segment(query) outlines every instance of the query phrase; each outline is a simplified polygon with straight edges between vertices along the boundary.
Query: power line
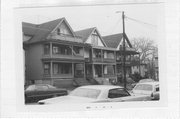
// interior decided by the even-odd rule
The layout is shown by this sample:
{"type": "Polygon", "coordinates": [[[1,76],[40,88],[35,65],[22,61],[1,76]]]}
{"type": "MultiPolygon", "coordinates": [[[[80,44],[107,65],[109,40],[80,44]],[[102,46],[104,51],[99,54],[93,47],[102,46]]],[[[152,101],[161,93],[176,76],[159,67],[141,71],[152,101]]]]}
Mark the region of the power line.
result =
{"type": "Polygon", "coordinates": [[[132,18],[125,16],[127,19],[134,21],[138,23],[150,26],[155,27],[157,27],[157,25],[152,24],[145,22],[132,18]]]}
{"type": "Polygon", "coordinates": [[[57,5],[48,5],[50,4],[46,5],[48,4],[44,5],[42,5],[38,4],[40,5],[36,4],[38,5],[24,4],[20,4],[20,7],[15,7],[15,9],[30,8],[44,8],[59,7],[77,7],[92,6],[108,6],[115,5],[113,6],[122,5],[137,5],[141,4],[142,5],[146,4],[144,5],[149,4],[163,4],[166,2],[160,1],[158,2],[123,2],[117,3],[119,2],[113,3],[101,3],[87,4],[89,3],[85,4],[58,4],[57,2],[57,5]]]}
{"type": "Polygon", "coordinates": [[[120,20],[122,19],[120,17],[112,28],[110,32],[111,33],[113,33],[115,29],[116,29],[118,25],[120,20]]]}

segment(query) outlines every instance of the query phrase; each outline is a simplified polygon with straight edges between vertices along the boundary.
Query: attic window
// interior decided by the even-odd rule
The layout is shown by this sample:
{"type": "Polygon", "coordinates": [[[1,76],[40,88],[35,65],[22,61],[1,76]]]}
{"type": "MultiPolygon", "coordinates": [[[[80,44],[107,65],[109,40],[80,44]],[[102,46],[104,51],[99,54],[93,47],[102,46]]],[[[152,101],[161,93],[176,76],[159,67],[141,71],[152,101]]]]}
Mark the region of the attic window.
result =
{"type": "Polygon", "coordinates": [[[58,28],[57,31],[57,35],[58,35],[62,34],[60,32],[60,28],[58,28]]]}

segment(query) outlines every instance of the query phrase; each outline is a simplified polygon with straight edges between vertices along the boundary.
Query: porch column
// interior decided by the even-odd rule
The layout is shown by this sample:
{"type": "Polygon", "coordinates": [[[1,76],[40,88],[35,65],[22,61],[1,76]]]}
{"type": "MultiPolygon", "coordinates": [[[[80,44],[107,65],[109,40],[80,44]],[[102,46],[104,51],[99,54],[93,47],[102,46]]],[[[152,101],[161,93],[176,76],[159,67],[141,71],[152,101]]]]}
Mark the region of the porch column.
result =
{"type": "Polygon", "coordinates": [[[139,73],[141,76],[141,68],[140,65],[141,67],[140,57],[140,53],[139,55],[139,73]]]}
{"type": "Polygon", "coordinates": [[[94,64],[92,64],[92,76],[94,79],[95,75],[95,71],[94,64]]]}
{"type": "Polygon", "coordinates": [[[53,63],[54,62],[50,61],[50,72],[51,82],[52,86],[54,84],[53,81],[52,76],[53,78],[53,63]]]}
{"type": "Polygon", "coordinates": [[[101,60],[102,62],[104,58],[103,55],[103,50],[101,48],[101,60]]]}
{"type": "Polygon", "coordinates": [[[132,61],[133,63],[132,59],[132,55],[130,55],[130,74],[132,74],[132,61]]]}
{"type": "Polygon", "coordinates": [[[91,48],[92,59],[92,61],[94,57],[93,56],[93,48],[91,48]]]}
{"type": "Polygon", "coordinates": [[[85,55],[85,49],[83,45],[83,58],[85,55]]]}
{"type": "Polygon", "coordinates": [[[72,50],[71,57],[73,57],[73,45],[69,46],[71,47],[71,52],[72,50]]]}
{"type": "Polygon", "coordinates": [[[116,58],[117,60],[116,55],[116,51],[114,51],[114,59],[116,63],[116,58]]]}
{"type": "Polygon", "coordinates": [[[52,59],[52,52],[53,46],[52,48],[52,43],[50,41],[50,56],[52,59]]]}
{"type": "Polygon", "coordinates": [[[116,76],[117,74],[117,67],[115,63],[114,68],[114,72],[116,76]]]}
{"type": "Polygon", "coordinates": [[[104,71],[103,66],[103,64],[101,64],[101,69],[102,67],[101,74],[103,78],[104,76],[103,71],[104,73],[103,69],[104,71]]]}
{"type": "Polygon", "coordinates": [[[84,79],[86,79],[86,75],[85,68],[85,62],[84,65],[84,69],[83,67],[84,71],[84,79]]]}
{"type": "Polygon", "coordinates": [[[72,61],[72,76],[74,79],[74,63],[72,61]]]}

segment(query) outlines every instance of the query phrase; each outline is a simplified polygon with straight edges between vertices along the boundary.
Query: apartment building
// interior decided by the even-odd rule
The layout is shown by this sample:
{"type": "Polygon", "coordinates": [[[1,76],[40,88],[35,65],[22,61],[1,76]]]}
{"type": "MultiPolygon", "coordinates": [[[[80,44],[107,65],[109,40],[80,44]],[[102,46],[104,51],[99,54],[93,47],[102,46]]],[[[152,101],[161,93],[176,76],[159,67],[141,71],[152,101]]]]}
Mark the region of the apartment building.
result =
{"type": "MultiPolygon", "coordinates": [[[[122,72],[122,34],[113,36],[114,35],[106,36],[102,37],[100,33],[96,27],[84,29],[79,31],[73,31],[73,30],[65,18],[59,19],[40,24],[22,23],[23,39],[23,48],[25,52],[25,83],[28,85],[32,83],[46,83],[54,85],[58,87],[70,87],[75,85],[102,84],[110,84],[110,80],[114,80],[117,81],[117,78],[121,76],[122,72]],[[115,46],[111,45],[115,43],[115,46]]],[[[127,58],[126,62],[127,66],[127,74],[131,73],[131,66],[135,60],[133,60],[134,56],[138,54],[138,53],[134,51],[126,35],[126,52],[127,58]]]]}

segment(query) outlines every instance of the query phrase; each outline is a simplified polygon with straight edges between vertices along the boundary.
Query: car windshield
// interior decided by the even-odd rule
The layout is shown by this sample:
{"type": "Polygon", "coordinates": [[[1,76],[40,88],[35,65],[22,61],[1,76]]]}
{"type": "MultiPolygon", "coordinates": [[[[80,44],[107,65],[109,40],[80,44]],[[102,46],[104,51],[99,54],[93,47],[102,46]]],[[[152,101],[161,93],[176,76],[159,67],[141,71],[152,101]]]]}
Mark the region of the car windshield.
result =
{"type": "Polygon", "coordinates": [[[47,85],[36,85],[36,90],[48,90],[49,89],[47,85]]]}
{"type": "Polygon", "coordinates": [[[137,84],[133,90],[139,90],[152,91],[153,87],[152,89],[152,85],[148,84],[138,84],[138,86],[137,84]]]}
{"type": "Polygon", "coordinates": [[[139,83],[148,82],[153,82],[155,80],[151,79],[143,79],[139,81],[139,83]]]}
{"type": "Polygon", "coordinates": [[[35,90],[35,85],[31,85],[27,87],[26,90],[26,91],[30,91],[35,90]]]}
{"type": "Polygon", "coordinates": [[[84,97],[96,99],[99,95],[100,94],[100,90],[95,89],[83,88],[78,88],[74,90],[70,93],[70,96],[73,96],[84,97]]]}

